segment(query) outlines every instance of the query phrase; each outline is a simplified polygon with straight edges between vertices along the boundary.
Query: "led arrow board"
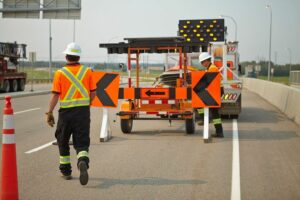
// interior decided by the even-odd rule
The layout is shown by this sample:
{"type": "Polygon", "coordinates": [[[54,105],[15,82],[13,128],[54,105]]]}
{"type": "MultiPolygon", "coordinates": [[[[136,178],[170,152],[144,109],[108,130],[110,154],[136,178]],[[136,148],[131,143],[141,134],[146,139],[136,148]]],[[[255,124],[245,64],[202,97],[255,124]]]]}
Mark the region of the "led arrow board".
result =
{"type": "Polygon", "coordinates": [[[202,43],[215,42],[224,41],[225,37],[224,36],[225,34],[224,19],[200,19],[198,20],[180,20],[178,25],[179,29],[179,36],[183,36],[184,37],[186,42],[202,43]]]}

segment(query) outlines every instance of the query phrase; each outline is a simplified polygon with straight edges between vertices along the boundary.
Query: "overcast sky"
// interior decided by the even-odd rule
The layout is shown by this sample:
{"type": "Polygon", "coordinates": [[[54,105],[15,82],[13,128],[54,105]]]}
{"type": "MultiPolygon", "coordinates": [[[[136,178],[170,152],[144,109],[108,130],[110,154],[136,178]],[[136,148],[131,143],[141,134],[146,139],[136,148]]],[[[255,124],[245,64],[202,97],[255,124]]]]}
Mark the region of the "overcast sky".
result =
{"type": "MultiPolygon", "coordinates": [[[[76,20],[76,42],[81,45],[83,52],[82,61],[89,61],[102,62],[107,60],[106,49],[99,49],[99,43],[116,42],[120,41],[125,37],[145,37],[176,36],[178,27],[178,21],[182,19],[199,19],[218,18],[219,15],[229,15],[237,21],[238,32],[237,36],[240,43],[239,50],[240,48],[241,61],[264,59],[268,60],[268,56],[270,12],[266,7],[267,3],[271,5],[273,13],[272,52],[272,61],[275,61],[275,54],[277,54],[277,64],[289,63],[289,56],[287,48],[290,48],[292,53],[292,63],[300,63],[300,0],[185,0],[181,1],[175,0],[82,0],[82,9],[81,20],[76,20]]],[[[49,54],[49,21],[44,19],[5,19],[0,17],[0,42],[13,42],[24,43],[28,45],[28,51],[37,51],[37,60],[48,60],[49,54]]],[[[73,40],[73,20],[52,20],[53,52],[53,60],[64,60],[62,52],[67,44],[73,40]]],[[[234,40],[235,25],[231,19],[225,18],[225,24],[228,28],[228,40],[234,40]]]]}

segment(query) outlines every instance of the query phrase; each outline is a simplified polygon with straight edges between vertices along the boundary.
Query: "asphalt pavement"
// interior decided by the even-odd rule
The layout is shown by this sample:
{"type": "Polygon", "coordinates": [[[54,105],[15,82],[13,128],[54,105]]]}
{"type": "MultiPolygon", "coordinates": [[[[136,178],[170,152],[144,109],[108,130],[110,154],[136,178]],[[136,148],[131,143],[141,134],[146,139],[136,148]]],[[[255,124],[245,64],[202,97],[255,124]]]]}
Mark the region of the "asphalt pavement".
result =
{"type": "MultiPolygon", "coordinates": [[[[45,113],[48,107],[49,94],[18,98],[13,98],[13,103],[16,134],[19,187],[19,193],[20,199],[53,199],[57,200],[86,199],[127,199],[134,200],[189,199],[242,199],[271,200],[275,199],[296,200],[300,198],[300,127],[292,121],[288,119],[274,107],[254,93],[243,90],[243,110],[240,118],[236,121],[229,119],[223,120],[225,139],[213,139],[212,143],[204,144],[202,137],[203,127],[198,126],[195,135],[186,135],[183,121],[173,121],[170,127],[168,121],[134,121],[132,134],[122,134],[120,127],[120,120],[115,114],[118,109],[110,109],[110,121],[113,137],[109,142],[99,143],[99,136],[101,124],[101,109],[92,108],[91,117],[90,176],[90,180],[87,186],[81,186],[79,182],[75,151],[71,148],[71,157],[73,169],[73,180],[67,181],[62,179],[58,170],[59,156],[57,146],[50,145],[54,139],[54,128],[49,128],[45,122],[45,113]]],[[[0,100],[1,109],[4,105],[4,100],[0,100]]],[[[209,131],[214,132],[212,123],[209,131]]],[[[57,111],[54,117],[57,121],[57,111]]]]}

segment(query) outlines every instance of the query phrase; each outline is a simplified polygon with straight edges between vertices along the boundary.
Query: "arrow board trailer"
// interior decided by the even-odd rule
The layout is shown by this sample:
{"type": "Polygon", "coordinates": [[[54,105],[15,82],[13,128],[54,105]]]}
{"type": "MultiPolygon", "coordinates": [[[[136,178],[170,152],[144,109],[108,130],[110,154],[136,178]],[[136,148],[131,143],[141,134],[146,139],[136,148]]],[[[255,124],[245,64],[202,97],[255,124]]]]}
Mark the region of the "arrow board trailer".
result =
{"type": "Polygon", "coordinates": [[[183,37],[161,37],[157,38],[125,38],[126,42],[104,44],[100,44],[100,48],[107,48],[109,54],[127,54],[128,56],[127,70],[128,74],[128,88],[119,88],[119,99],[125,99],[121,104],[119,113],[117,113],[120,117],[122,132],[126,134],[131,133],[134,120],[170,120],[181,120],[185,121],[185,129],[187,134],[193,134],[195,131],[195,124],[193,108],[191,98],[193,91],[189,88],[190,82],[188,79],[187,60],[187,53],[200,52],[200,47],[203,51],[207,51],[207,46],[198,42],[186,42],[183,37]],[[176,80],[175,87],[151,87],[144,88],[140,87],[140,55],[143,53],[153,53],[157,54],[176,53],[178,57],[179,65],[179,76],[176,80]],[[132,66],[135,66],[136,76],[135,83],[132,82],[131,75],[132,66]]]}

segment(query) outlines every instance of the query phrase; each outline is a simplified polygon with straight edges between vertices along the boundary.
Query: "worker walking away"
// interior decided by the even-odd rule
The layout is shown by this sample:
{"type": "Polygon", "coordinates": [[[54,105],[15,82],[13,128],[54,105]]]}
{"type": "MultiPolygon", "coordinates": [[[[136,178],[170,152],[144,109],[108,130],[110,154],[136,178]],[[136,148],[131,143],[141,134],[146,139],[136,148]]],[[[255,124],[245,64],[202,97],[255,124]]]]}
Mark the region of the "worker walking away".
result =
{"type": "Polygon", "coordinates": [[[59,168],[62,174],[62,177],[67,180],[72,179],[71,173],[72,173],[70,158],[69,140],[72,134],[73,143],[78,159],[77,166],[80,172],[80,177],[79,177],[81,185],[86,185],[88,182],[89,155],[90,137],[90,106],[95,94],[96,86],[92,79],[92,72],[89,68],[84,66],[79,63],[81,53],[81,49],[79,45],[75,43],[70,43],[64,52],[67,63],[64,67],[56,72],[54,77],[52,89],[52,96],[50,100],[48,112],[46,114],[47,118],[47,122],[52,128],[55,123],[53,115],[53,111],[58,101],[60,102],[60,107],[58,113],[58,121],[55,135],[59,149],[60,157],[60,163],[59,168]]]}
{"type": "MultiPolygon", "coordinates": [[[[223,133],[223,129],[222,124],[221,117],[219,113],[219,108],[210,108],[210,110],[215,128],[217,133],[211,136],[218,137],[224,137],[223,133]]],[[[205,67],[207,72],[219,72],[218,68],[211,62],[211,56],[209,53],[205,52],[202,52],[199,57],[199,61],[201,64],[201,65],[205,67]]],[[[204,115],[204,109],[202,108],[198,108],[196,109],[197,113],[196,118],[197,119],[199,120],[198,124],[201,125],[203,125],[204,115]]],[[[222,93],[223,88],[221,86],[221,95],[222,93]]]]}

